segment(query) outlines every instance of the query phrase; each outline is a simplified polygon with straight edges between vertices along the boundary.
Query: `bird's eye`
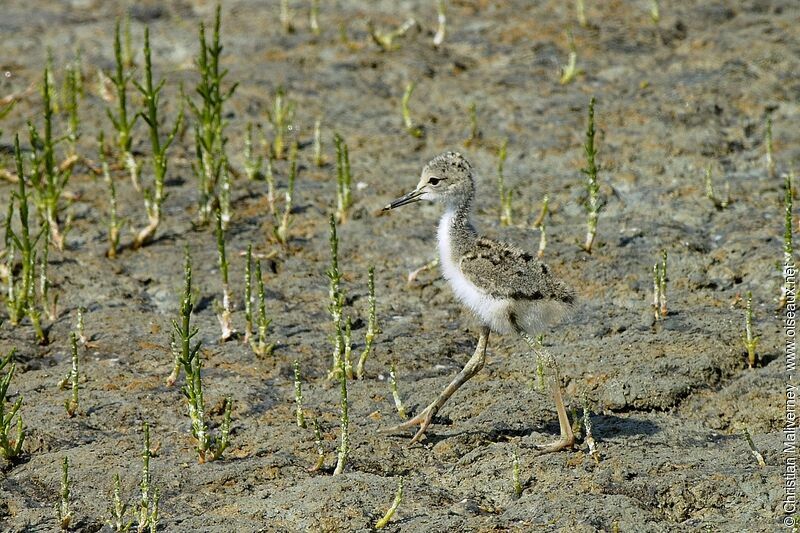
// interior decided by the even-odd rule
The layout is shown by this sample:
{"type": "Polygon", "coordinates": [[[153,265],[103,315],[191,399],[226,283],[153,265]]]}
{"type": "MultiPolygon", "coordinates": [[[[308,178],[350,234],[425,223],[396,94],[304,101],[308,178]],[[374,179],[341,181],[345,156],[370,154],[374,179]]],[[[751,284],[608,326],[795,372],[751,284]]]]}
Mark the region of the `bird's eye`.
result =
{"type": "Polygon", "coordinates": [[[440,179],[435,177],[431,177],[430,179],[429,177],[429,184],[433,186],[434,186],[438,185],[441,180],[440,179]]]}

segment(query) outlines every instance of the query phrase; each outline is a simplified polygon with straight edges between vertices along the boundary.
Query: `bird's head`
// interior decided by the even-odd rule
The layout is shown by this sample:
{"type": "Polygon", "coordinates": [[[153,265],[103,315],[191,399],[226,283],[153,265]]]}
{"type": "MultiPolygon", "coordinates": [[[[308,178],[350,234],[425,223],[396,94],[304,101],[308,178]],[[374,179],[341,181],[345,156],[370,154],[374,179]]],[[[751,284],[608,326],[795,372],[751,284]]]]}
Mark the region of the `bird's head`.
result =
{"type": "Polygon", "coordinates": [[[385,206],[384,210],[392,209],[422,200],[435,201],[450,206],[457,206],[469,201],[473,195],[474,187],[474,181],[472,168],[468,161],[458,152],[446,152],[436,157],[426,164],[422,171],[419,183],[414,190],[385,206]]]}

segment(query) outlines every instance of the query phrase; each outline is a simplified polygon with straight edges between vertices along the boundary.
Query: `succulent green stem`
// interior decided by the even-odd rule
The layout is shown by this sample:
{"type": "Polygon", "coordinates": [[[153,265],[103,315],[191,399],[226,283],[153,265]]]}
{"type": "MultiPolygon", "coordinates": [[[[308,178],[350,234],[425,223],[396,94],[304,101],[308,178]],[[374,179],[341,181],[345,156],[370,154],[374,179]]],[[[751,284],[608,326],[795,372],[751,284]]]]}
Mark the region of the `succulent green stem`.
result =
{"type": "Polygon", "coordinates": [[[374,266],[370,266],[368,272],[368,316],[367,331],[365,335],[365,347],[359,359],[356,370],[356,375],[358,379],[362,379],[366,362],[373,348],[375,337],[381,332],[377,323],[376,310],[375,283],[374,276],[374,266]]]}
{"type": "Polygon", "coordinates": [[[78,354],[77,337],[75,333],[71,331],[70,335],[71,353],[71,362],[72,366],[69,375],[69,380],[71,384],[71,397],[65,401],[65,406],[68,416],[71,417],[75,416],[79,407],[79,367],[78,354]]]}
{"type": "Polygon", "coordinates": [[[303,408],[302,381],[300,370],[299,361],[295,359],[293,364],[294,372],[294,385],[296,410],[296,422],[298,427],[302,428],[306,428],[306,423],[303,408]]]}
{"type": "Polygon", "coordinates": [[[179,112],[178,117],[172,129],[166,137],[162,139],[160,132],[159,105],[161,91],[164,85],[164,79],[154,86],[153,82],[149,28],[145,27],[144,40],[145,75],[144,84],[134,83],[144,99],[145,109],[139,114],[149,127],[154,180],[153,187],[144,190],[145,206],[148,220],[148,224],[135,235],[132,248],[137,249],[152,241],[160,224],[163,204],[166,198],[164,190],[168,164],[167,151],[181,127],[183,120],[183,110],[179,112]]]}
{"type": "Polygon", "coordinates": [[[423,131],[421,127],[415,125],[411,118],[409,107],[409,102],[414,90],[415,86],[414,82],[410,82],[406,86],[401,103],[401,108],[403,121],[406,131],[412,136],[416,138],[421,138],[423,135],[423,131]]]}
{"type": "Polygon", "coordinates": [[[398,480],[398,487],[392,504],[385,514],[375,525],[375,529],[381,529],[388,525],[402,501],[403,497],[403,488],[404,480],[402,476],[398,480]]]}
{"type": "Polygon", "coordinates": [[[337,206],[336,215],[339,222],[344,222],[347,218],[349,210],[352,204],[351,186],[352,178],[350,170],[349,151],[346,143],[338,133],[334,133],[334,141],[337,157],[337,206]]]}
{"type": "Polygon", "coordinates": [[[69,459],[65,456],[62,461],[62,468],[61,487],[59,495],[60,497],[59,501],[56,505],[56,511],[59,527],[65,531],[69,529],[73,517],[70,508],[70,491],[71,481],[69,477],[69,459]]]}
{"type": "Polygon", "coordinates": [[[0,377],[0,452],[5,460],[13,462],[22,454],[22,448],[25,438],[25,429],[20,411],[23,401],[21,395],[13,404],[7,405],[8,389],[16,368],[13,360],[16,350],[12,349],[7,355],[0,360],[0,372],[4,372],[0,377]],[[16,421],[16,439],[12,435],[12,428],[16,421]]]}
{"type": "Polygon", "coordinates": [[[333,475],[339,475],[344,471],[350,452],[349,427],[349,413],[347,379],[345,368],[344,358],[340,358],[339,365],[340,394],[341,398],[340,405],[340,423],[341,439],[337,459],[337,463],[333,475]]]}
{"type": "Polygon", "coordinates": [[[586,176],[585,186],[588,198],[586,206],[587,212],[587,230],[586,237],[583,248],[587,253],[591,253],[595,239],[597,228],[597,224],[601,207],[599,196],[599,186],[597,182],[597,177],[598,169],[596,163],[595,132],[596,134],[594,119],[595,98],[593,96],[590,101],[588,115],[586,135],[586,141],[584,145],[584,149],[586,157],[586,167],[580,171],[586,176]]]}

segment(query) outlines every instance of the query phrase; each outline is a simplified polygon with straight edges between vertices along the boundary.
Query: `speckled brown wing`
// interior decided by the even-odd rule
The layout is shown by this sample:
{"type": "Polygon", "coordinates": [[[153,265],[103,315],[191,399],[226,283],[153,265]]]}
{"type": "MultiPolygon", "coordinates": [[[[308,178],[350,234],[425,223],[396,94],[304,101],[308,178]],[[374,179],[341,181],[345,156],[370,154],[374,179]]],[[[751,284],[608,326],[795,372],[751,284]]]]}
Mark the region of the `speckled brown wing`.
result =
{"type": "Polygon", "coordinates": [[[571,304],[574,298],[573,292],[562,282],[551,274],[548,267],[529,253],[507,244],[484,238],[478,238],[473,246],[461,257],[460,266],[465,277],[475,285],[493,297],[520,301],[527,300],[533,301],[546,299],[571,304]]]}

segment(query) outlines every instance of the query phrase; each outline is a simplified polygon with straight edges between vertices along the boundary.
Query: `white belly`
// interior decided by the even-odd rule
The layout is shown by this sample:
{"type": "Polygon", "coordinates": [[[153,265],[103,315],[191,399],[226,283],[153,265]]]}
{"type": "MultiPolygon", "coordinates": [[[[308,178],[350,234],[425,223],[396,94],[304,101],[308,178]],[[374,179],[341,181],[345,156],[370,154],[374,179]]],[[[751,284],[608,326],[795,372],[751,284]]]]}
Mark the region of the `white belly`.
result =
{"type": "Polygon", "coordinates": [[[502,299],[494,298],[483,291],[464,276],[459,266],[459,259],[453,255],[450,231],[453,213],[448,211],[443,216],[438,229],[438,243],[441,265],[444,277],[449,283],[457,298],[473,312],[481,321],[495,332],[500,333],[509,333],[513,330],[508,319],[508,312],[512,302],[502,299]]]}

